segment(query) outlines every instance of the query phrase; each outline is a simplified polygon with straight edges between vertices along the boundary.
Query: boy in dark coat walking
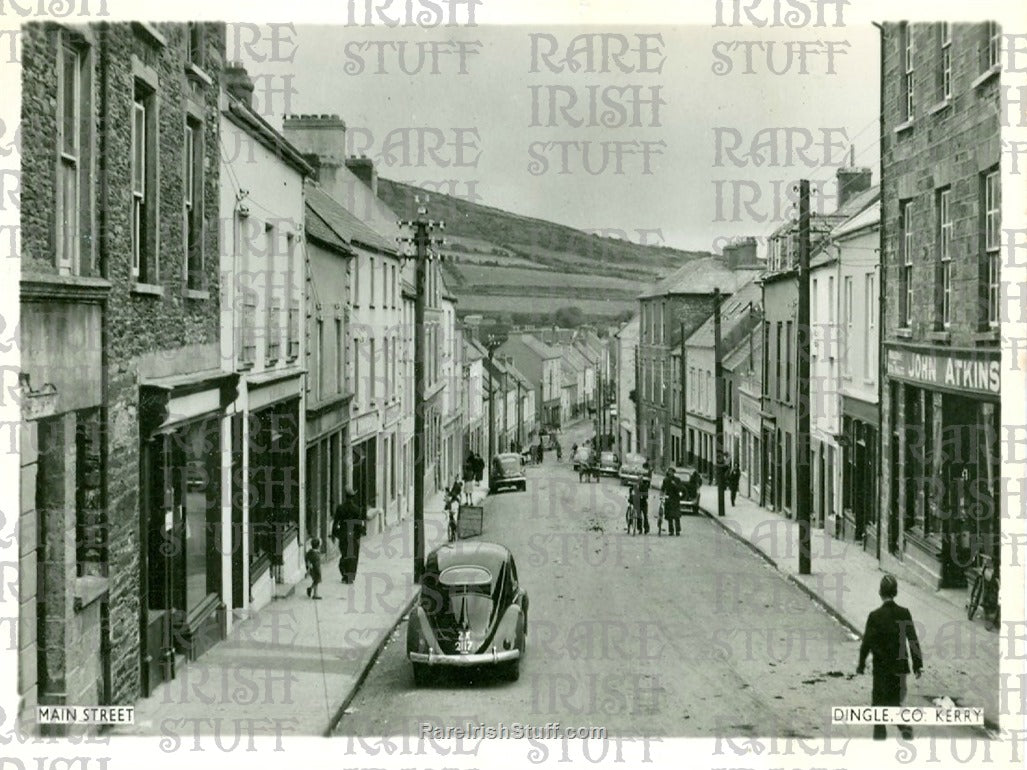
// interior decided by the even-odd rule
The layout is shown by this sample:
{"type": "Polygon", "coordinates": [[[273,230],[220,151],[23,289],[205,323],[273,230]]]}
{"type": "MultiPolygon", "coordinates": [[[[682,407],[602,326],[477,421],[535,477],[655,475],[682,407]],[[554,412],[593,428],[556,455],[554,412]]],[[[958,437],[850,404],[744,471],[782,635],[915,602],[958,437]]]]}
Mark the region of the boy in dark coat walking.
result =
{"type": "MultiPolygon", "coordinates": [[[[867,655],[873,655],[872,706],[901,706],[906,694],[906,679],[911,670],[919,679],[923,668],[922,654],[911,613],[908,609],[895,603],[894,599],[898,590],[896,578],[889,574],[882,578],[879,590],[882,605],[869,614],[859,654],[856,674],[864,674],[867,655]]],[[[874,726],[873,736],[875,740],[885,740],[887,726],[879,724],[874,726]]],[[[912,736],[912,728],[908,725],[899,725],[902,738],[909,740],[912,736]]]]}
{"type": "Polygon", "coordinates": [[[306,567],[311,579],[312,583],[306,590],[307,596],[312,599],[322,599],[318,594],[318,587],[321,581],[320,539],[315,537],[311,541],[305,556],[306,567]]]}

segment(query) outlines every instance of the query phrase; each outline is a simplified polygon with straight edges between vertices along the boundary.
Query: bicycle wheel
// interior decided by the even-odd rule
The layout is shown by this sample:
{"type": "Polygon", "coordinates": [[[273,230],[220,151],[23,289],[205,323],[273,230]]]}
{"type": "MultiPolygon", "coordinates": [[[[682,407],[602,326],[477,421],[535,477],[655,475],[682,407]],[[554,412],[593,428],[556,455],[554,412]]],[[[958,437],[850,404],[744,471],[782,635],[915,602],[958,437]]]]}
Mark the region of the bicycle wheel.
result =
{"type": "Polygon", "coordinates": [[[967,607],[967,614],[968,620],[972,620],[980,604],[984,587],[984,577],[982,573],[976,578],[967,607]]]}

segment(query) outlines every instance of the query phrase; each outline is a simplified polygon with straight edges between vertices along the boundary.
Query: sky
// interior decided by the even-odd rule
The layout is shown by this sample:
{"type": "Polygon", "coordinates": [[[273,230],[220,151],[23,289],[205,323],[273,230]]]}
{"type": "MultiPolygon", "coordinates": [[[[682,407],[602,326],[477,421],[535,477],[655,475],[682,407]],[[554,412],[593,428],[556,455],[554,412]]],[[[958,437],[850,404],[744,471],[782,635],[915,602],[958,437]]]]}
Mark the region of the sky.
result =
{"type": "Polygon", "coordinates": [[[631,240],[699,250],[718,250],[727,237],[765,236],[794,212],[793,182],[803,176],[814,181],[813,211],[833,211],[835,170],[851,159],[878,172],[879,38],[873,25],[818,26],[815,18],[800,28],[702,25],[468,25],[458,9],[453,16],[423,18],[424,26],[369,27],[361,24],[229,25],[227,59],[241,61],[255,79],[255,106],[277,127],[284,113],[338,114],[347,124],[347,153],[375,157],[380,176],[431,187],[507,210],[631,240]]]}

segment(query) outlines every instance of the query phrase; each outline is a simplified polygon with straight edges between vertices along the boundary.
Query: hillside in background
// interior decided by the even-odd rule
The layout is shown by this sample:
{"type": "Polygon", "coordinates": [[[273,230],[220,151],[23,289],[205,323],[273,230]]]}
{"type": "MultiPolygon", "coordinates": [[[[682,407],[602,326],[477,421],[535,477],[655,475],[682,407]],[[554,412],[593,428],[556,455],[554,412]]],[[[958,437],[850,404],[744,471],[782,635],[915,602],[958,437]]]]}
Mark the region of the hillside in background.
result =
{"type": "Polygon", "coordinates": [[[710,256],[708,252],[687,251],[661,246],[648,246],[589,233],[556,223],[520,215],[391,180],[378,179],[379,197],[403,218],[412,218],[416,210],[414,195],[430,195],[430,218],[445,221],[444,268],[448,285],[456,297],[458,314],[477,313],[511,316],[516,321],[532,322],[547,319],[560,307],[578,306],[588,318],[605,319],[623,316],[637,309],[637,296],[646,287],[690,260],[710,256]]]}

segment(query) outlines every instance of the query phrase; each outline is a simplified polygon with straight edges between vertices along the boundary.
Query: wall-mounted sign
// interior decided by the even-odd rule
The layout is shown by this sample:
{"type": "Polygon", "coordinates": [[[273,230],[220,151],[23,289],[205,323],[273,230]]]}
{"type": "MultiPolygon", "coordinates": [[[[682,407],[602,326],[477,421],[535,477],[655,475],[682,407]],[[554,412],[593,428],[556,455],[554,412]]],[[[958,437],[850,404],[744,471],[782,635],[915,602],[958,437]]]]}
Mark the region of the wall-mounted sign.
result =
{"type": "Polygon", "coordinates": [[[1001,375],[999,355],[998,351],[982,351],[978,353],[956,352],[923,352],[904,349],[889,349],[887,356],[887,374],[892,377],[946,389],[999,396],[1000,392],[1001,375]]]}

